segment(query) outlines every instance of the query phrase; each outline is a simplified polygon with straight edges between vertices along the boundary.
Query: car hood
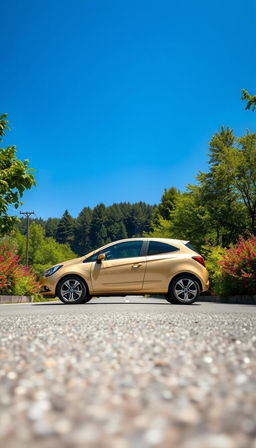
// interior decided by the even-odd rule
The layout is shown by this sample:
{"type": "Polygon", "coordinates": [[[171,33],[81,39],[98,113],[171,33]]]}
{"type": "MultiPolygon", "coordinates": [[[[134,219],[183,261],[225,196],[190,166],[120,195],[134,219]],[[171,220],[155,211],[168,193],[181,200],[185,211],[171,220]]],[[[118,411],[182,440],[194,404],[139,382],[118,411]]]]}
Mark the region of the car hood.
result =
{"type": "Polygon", "coordinates": [[[58,265],[67,266],[71,265],[76,264],[83,261],[85,258],[85,256],[81,257],[69,260],[64,262],[58,263],[58,265]]]}

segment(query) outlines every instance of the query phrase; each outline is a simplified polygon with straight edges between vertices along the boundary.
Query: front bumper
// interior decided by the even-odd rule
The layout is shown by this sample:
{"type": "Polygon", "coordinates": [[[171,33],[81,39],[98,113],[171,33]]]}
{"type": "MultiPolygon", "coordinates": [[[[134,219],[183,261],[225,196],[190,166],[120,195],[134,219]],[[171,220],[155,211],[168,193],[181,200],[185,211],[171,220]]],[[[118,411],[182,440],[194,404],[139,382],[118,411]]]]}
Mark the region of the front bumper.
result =
{"type": "Polygon", "coordinates": [[[42,276],[39,281],[40,288],[39,293],[45,297],[47,298],[48,297],[50,298],[55,297],[55,285],[53,282],[49,281],[50,277],[46,277],[42,276]]]}

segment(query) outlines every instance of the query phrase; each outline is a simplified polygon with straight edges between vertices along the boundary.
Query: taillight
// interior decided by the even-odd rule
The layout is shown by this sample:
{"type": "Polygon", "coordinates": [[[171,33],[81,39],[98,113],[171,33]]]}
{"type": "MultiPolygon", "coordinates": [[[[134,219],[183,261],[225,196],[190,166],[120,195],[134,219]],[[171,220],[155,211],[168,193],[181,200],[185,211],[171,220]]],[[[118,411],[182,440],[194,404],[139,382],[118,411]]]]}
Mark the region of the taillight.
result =
{"type": "Polygon", "coordinates": [[[202,265],[205,266],[205,262],[203,258],[204,257],[198,256],[193,256],[192,258],[202,265]]]}

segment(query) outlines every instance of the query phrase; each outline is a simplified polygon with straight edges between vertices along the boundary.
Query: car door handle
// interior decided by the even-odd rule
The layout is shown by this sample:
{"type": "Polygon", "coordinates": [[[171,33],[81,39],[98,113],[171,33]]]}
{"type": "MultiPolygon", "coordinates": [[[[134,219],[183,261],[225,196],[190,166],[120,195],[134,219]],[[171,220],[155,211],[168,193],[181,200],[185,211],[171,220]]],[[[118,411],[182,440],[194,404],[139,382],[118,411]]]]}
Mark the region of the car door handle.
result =
{"type": "Polygon", "coordinates": [[[137,264],[131,266],[133,267],[131,268],[136,269],[142,266],[141,262],[140,264],[137,264]]]}

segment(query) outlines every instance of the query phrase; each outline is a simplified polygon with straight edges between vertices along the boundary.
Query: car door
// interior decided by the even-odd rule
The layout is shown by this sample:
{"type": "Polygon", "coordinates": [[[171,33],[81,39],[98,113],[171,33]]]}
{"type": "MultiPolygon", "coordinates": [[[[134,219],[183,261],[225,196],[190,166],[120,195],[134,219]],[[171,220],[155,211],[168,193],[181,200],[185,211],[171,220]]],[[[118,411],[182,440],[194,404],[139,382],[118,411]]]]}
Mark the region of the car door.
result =
{"type": "Polygon", "coordinates": [[[105,294],[112,293],[119,291],[126,292],[141,290],[142,288],[145,273],[146,261],[146,257],[142,256],[143,242],[142,240],[134,240],[114,244],[95,254],[97,259],[98,253],[104,253],[106,257],[101,263],[97,263],[97,261],[91,264],[91,279],[93,292],[105,294]]]}
{"type": "Polygon", "coordinates": [[[146,260],[146,270],[144,279],[143,290],[153,292],[165,292],[167,291],[171,276],[175,270],[175,268],[179,254],[179,248],[164,242],[162,242],[151,240],[153,241],[149,241],[146,260]]]}

